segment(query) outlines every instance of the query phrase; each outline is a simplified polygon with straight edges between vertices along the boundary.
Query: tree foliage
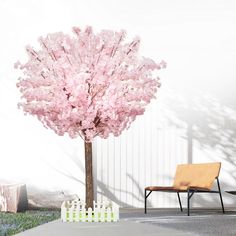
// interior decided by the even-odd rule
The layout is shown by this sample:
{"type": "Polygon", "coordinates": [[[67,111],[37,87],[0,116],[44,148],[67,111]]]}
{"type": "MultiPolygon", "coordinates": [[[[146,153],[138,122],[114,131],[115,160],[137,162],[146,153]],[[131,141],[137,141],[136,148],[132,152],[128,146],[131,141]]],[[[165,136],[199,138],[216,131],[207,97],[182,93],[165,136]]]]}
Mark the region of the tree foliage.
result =
{"type": "Polygon", "coordinates": [[[125,31],[115,32],[108,30],[103,30],[99,33],[94,33],[91,27],[87,27],[83,30],[75,27],[73,29],[74,35],[65,34],[61,32],[49,34],[45,37],[39,37],[40,49],[36,50],[29,46],[25,47],[28,54],[28,61],[24,64],[17,62],[15,66],[23,71],[23,75],[20,78],[17,84],[22,94],[22,101],[18,104],[25,112],[38,117],[45,127],[53,129],[57,134],[63,135],[67,132],[72,139],[80,136],[87,142],[91,142],[94,137],[99,136],[106,139],[110,133],[118,137],[125,128],[128,128],[137,115],[143,114],[146,106],[155,95],[157,90],[160,85],[159,78],[155,75],[155,71],[165,67],[165,62],[156,63],[152,60],[148,58],[140,58],[138,52],[140,41],[138,37],[134,38],[131,42],[125,42],[125,31]]]}

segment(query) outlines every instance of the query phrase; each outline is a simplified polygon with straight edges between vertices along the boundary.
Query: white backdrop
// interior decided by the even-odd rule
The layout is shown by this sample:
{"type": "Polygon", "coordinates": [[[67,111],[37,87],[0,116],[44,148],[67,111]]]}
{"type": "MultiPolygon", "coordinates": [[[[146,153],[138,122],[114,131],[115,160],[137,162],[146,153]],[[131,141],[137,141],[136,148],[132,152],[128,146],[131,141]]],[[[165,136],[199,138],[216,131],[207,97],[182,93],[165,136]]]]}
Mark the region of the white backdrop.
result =
{"type": "MultiPolygon", "coordinates": [[[[112,137],[106,140],[97,139],[94,143],[94,164],[96,181],[95,185],[99,200],[105,196],[114,200],[123,206],[143,207],[143,187],[152,184],[170,184],[177,164],[216,161],[222,161],[221,181],[223,190],[236,190],[236,97],[235,93],[236,79],[236,2],[228,0],[147,0],[125,0],[121,1],[99,0],[0,0],[0,108],[0,178],[4,181],[15,181],[27,183],[29,193],[32,199],[42,204],[51,200],[60,201],[66,194],[76,194],[84,198],[84,168],[83,143],[80,139],[72,140],[67,137],[59,137],[50,130],[46,130],[36,118],[24,115],[16,106],[21,96],[15,86],[19,73],[13,69],[14,61],[26,59],[24,47],[27,43],[37,47],[37,37],[52,32],[61,31],[70,32],[72,26],[84,27],[91,24],[96,32],[102,29],[126,30],[130,39],[138,34],[141,38],[141,54],[159,61],[163,58],[168,64],[167,69],[161,72],[162,86],[157,100],[152,101],[145,114],[134,122],[130,129],[117,138],[112,137]]],[[[149,204],[156,207],[177,207],[176,195],[154,193],[150,199],[149,204]]],[[[210,197],[206,194],[196,197],[196,206],[204,205],[218,206],[218,196],[210,197]]],[[[225,206],[235,206],[236,199],[224,193],[225,206]]]]}

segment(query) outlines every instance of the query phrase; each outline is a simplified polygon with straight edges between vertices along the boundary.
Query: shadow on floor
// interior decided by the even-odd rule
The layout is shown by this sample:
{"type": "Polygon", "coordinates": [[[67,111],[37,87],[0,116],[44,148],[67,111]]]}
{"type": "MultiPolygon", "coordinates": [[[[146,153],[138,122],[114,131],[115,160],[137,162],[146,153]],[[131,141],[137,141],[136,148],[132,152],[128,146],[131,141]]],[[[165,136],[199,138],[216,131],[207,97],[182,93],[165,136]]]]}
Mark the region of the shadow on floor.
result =
{"type": "Polygon", "coordinates": [[[203,235],[207,236],[212,235],[225,236],[232,235],[236,235],[236,228],[235,224],[236,218],[236,209],[226,209],[226,213],[223,215],[221,209],[193,209],[190,216],[186,216],[186,211],[182,212],[178,209],[149,209],[147,214],[143,214],[143,209],[123,209],[120,214],[121,220],[130,222],[130,221],[143,224],[148,224],[154,226],[167,228],[186,233],[186,235],[192,234],[197,235],[203,235]]]}

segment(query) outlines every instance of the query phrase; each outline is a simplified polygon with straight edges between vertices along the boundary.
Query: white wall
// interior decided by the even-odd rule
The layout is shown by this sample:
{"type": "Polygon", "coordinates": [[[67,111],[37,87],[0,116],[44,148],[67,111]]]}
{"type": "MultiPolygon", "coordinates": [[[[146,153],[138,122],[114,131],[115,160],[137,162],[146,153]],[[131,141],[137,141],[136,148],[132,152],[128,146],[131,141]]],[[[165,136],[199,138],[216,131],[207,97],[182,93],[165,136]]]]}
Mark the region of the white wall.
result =
{"type": "MultiPolygon", "coordinates": [[[[144,116],[138,118],[129,129],[118,138],[110,138],[106,140],[97,139],[94,143],[94,155],[96,168],[98,199],[107,196],[126,206],[143,206],[143,187],[152,184],[170,184],[177,163],[219,161],[223,162],[221,176],[223,190],[236,190],[236,98],[234,93],[236,73],[236,2],[228,0],[177,0],[125,0],[121,1],[103,0],[37,0],[0,0],[0,108],[0,178],[10,181],[19,181],[27,183],[29,193],[36,199],[37,193],[44,192],[50,198],[62,198],[60,191],[84,196],[84,183],[83,142],[79,140],[72,140],[67,137],[58,137],[51,131],[44,128],[35,118],[23,115],[16,105],[19,100],[20,95],[15,86],[18,75],[13,66],[15,60],[25,60],[24,45],[29,44],[37,45],[37,37],[49,32],[62,31],[69,32],[72,26],[92,25],[96,31],[103,29],[126,29],[130,38],[136,35],[142,37],[141,54],[157,60],[163,59],[167,61],[169,67],[160,73],[163,83],[157,100],[152,101],[144,116]]],[[[154,193],[150,199],[149,205],[160,207],[176,207],[176,195],[161,193],[154,193]]],[[[195,204],[218,206],[217,196],[208,198],[208,195],[201,195],[195,204]]],[[[236,199],[224,193],[224,199],[227,206],[235,206],[236,199]]]]}

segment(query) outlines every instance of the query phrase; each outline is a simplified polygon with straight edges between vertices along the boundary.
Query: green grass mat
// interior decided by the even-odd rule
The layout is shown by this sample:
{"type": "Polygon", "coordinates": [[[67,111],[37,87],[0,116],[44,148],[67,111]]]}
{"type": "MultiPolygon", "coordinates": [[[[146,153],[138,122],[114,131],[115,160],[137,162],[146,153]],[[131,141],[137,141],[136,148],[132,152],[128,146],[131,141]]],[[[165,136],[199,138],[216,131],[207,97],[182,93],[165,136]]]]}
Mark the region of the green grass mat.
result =
{"type": "Polygon", "coordinates": [[[26,230],[37,226],[57,219],[60,218],[60,211],[58,210],[53,210],[43,209],[41,210],[30,210],[23,213],[6,213],[0,212],[0,236],[8,236],[13,235],[26,230]]]}

